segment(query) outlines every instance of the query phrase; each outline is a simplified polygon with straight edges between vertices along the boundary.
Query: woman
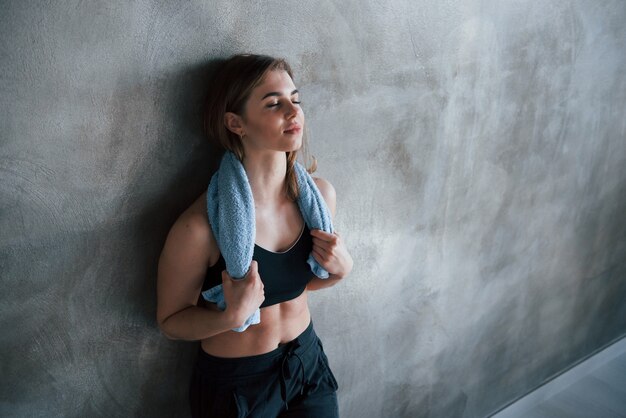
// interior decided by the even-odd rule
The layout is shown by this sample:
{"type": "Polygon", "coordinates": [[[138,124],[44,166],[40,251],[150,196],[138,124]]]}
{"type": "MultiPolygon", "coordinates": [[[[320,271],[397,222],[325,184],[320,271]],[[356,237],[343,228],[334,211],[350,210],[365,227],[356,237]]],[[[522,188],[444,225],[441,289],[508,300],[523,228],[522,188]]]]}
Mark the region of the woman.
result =
{"type": "MultiPolygon", "coordinates": [[[[307,292],[332,286],[351,272],[353,261],[341,237],[321,230],[308,230],[296,202],[297,188],[294,165],[298,151],[303,145],[304,117],[290,67],[284,60],[262,55],[234,55],[219,66],[213,79],[205,116],[205,126],[211,139],[219,141],[219,147],[233,152],[242,163],[247,174],[255,204],[256,234],[253,261],[245,279],[235,281],[229,276],[208,220],[205,192],[179,217],[169,232],[159,261],[157,318],[160,329],[167,338],[201,342],[190,385],[190,403],[193,416],[338,417],[336,392],[337,383],[329,367],[321,342],[313,330],[307,299],[307,292]],[[222,283],[227,308],[223,311],[202,299],[201,291],[222,283]],[[326,280],[315,277],[305,260],[311,252],[318,263],[331,274],[326,280]],[[232,331],[240,325],[260,307],[261,322],[240,332],[232,331]]],[[[313,178],[334,217],[336,199],[334,187],[323,178],[313,178]]]]}

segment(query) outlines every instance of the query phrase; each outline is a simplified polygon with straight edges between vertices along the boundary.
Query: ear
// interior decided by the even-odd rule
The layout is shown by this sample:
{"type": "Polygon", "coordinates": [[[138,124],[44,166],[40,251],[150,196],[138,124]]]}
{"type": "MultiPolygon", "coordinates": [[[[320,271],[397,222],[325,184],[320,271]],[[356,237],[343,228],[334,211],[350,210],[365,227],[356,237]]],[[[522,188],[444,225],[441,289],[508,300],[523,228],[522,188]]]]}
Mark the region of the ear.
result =
{"type": "Polygon", "coordinates": [[[232,112],[226,112],[224,115],[224,123],[227,129],[239,136],[243,133],[243,122],[240,116],[232,112]]]}

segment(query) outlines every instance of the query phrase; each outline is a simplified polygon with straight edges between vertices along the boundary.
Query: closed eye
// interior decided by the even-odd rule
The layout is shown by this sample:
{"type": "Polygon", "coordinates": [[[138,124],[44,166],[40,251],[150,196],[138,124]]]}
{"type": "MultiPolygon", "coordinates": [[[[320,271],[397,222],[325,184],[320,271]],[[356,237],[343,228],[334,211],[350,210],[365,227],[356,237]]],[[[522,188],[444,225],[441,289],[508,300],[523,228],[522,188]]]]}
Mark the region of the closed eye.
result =
{"type": "MultiPolygon", "coordinates": [[[[274,107],[279,106],[282,104],[279,102],[275,103],[274,103],[267,106],[268,107],[274,107]]],[[[292,103],[297,104],[301,104],[301,101],[292,101],[292,103]]]]}

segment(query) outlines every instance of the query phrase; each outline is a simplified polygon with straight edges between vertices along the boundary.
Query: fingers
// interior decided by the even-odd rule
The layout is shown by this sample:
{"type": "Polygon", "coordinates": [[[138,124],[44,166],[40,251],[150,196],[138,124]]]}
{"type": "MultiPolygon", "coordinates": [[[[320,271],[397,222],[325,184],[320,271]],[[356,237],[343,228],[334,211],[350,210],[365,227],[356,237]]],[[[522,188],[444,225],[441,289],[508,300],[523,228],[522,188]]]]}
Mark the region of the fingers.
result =
{"type": "Polygon", "coordinates": [[[316,244],[318,245],[313,245],[312,251],[316,252],[321,255],[326,256],[326,255],[329,251],[323,246],[325,244],[316,244]]]}
{"type": "Polygon", "coordinates": [[[334,259],[335,255],[332,250],[327,249],[321,246],[318,246],[314,245],[312,249],[312,252],[317,255],[318,261],[325,262],[329,262],[329,261],[334,259]]]}
{"type": "Polygon", "coordinates": [[[225,285],[229,280],[227,279],[231,279],[231,277],[228,273],[227,270],[223,270],[222,273],[222,284],[225,285]]]}
{"type": "Polygon", "coordinates": [[[312,251],[313,254],[315,259],[319,262],[324,262],[326,257],[325,258],[325,254],[323,254],[317,249],[319,248],[313,248],[312,251]]]}
{"type": "Polygon", "coordinates": [[[319,230],[314,230],[315,232],[312,237],[313,243],[324,247],[325,249],[330,250],[334,249],[339,243],[341,240],[340,236],[336,232],[336,231],[332,234],[319,230]]]}
{"type": "Polygon", "coordinates": [[[325,253],[333,253],[338,246],[339,245],[338,238],[336,238],[330,241],[325,241],[320,239],[314,238],[313,239],[313,246],[318,248],[319,250],[324,252],[325,253]]]}
{"type": "MultiPolygon", "coordinates": [[[[246,280],[250,277],[258,276],[258,264],[256,260],[252,260],[251,264],[248,270],[248,271],[242,279],[246,280]]],[[[222,282],[226,281],[226,279],[230,278],[231,280],[235,280],[228,274],[227,270],[223,270],[222,273],[222,282]]],[[[240,281],[241,279],[237,279],[236,281],[240,281]]]]}
{"type": "Polygon", "coordinates": [[[325,231],[320,229],[312,229],[311,232],[312,234],[321,238],[324,237],[328,237],[328,239],[332,239],[334,236],[339,237],[340,235],[338,231],[339,230],[335,230],[331,233],[325,231]]]}

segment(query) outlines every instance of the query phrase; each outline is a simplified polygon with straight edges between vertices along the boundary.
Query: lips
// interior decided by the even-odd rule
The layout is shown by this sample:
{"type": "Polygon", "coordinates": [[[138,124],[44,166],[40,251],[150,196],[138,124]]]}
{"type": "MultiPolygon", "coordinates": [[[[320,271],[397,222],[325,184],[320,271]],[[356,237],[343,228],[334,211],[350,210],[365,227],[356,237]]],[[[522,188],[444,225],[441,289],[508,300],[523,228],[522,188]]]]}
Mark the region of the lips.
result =
{"type": "Polygon", "coordinates": [[[290,133],[292,134],[297,133],[301,131],[301,129],[300,125],[296,124],[293,124],[289,126],[287,130],[283,131],[286,133],[290,133]]]}

